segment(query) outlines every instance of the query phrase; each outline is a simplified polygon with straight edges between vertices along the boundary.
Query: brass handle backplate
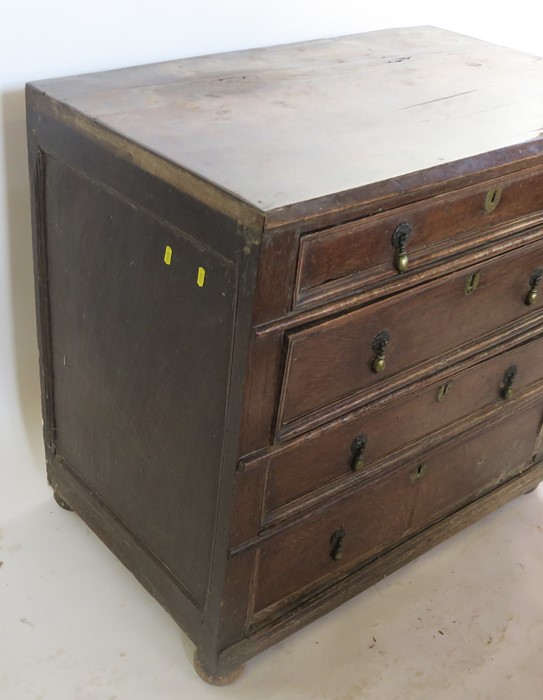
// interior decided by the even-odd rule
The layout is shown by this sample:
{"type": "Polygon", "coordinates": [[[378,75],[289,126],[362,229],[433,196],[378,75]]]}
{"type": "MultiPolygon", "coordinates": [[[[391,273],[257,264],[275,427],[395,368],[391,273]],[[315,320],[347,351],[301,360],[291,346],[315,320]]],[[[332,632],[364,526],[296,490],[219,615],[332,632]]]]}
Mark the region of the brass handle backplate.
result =
{"type": "Polygon", "coordinates": [[[513,365],[505,371],[503,379],[503,384],[502,388],[501,393],[502,398],[506,400],[512,398],[513,392],[512,385],[517,373],[517,365],[513,365]]]}
{"type": "Polygon", "coordinates": [[[543,276],[543,268],[537,268],[532,274],[529,281],[530,289],[525,300],[526,305],[530,306],[536,303],[538,296],[538,288],[540,283],[543,276]]]}
{"type": "Polygon", "coordinates": [[[390,341],[391,336],[389,330],[384,330],[376,336],[372,344],[372,349],[375,354],[375,357],[371,368],[374,373],[381,373],[385,368],[385,350],[390,341]]]}
{"type": "Polygon", "coordinates": [[[351,446],[351,452],[352,456],[351,467],[355,471],[363,469],[364,465],[364,458],[366,447],[367,447],[368,437],[366,434],[361,434],[354,440],[351,446]]]}
{"type": "Polygon", "coordinates": [[[343,555],[343,541],[345,537],[346,533],[343,527],[342,527],[335,532],[334,532],[330,540],[330,543],[332,547],[330,555],[336,561],[341,560],[343,555]]]}
{"type": "Polygon", "coordinates": [[[406,222],[402,222],[395,230],[392,236],[392,244],[396,251],[394,259],[394,264],[397,272],[402,273],[407,271],[409,262],[406,247],[412,232],[412,227],[406,222]]]}

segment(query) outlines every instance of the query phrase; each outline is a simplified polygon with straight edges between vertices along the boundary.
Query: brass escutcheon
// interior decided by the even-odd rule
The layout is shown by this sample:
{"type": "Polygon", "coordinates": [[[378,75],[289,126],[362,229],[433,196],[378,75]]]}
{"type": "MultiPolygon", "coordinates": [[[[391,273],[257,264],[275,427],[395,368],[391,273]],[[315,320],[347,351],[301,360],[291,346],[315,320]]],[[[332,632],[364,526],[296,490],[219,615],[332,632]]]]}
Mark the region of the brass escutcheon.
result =
{"type": "Polygon", "coordinates": [[[484,209],[486,213],[491,213],[495,210],[499,203],[501,198],[502,192],[502,186],[498,186],[488,191],[485,197],[484,204],[484,209]]]}
{"type": "Polygon", "coordinates": [[[439,387],[438,394],[437,398],[438,402],[443,402],[452,389],[453,383],[452,381],[445,383],[439,387]]]}
{"type": "Polygon", "coordinates": [[[465,286],[464,290],[466,295],[470,295],[474,293],[479,286],[480,278],[480,271],[472,274],[466,279],[465,286]]]}
{"type": "Polygon", "coordinates": [[[427,470],[427,466],[426,463],[421,463],[423,464],[418,465],[416,469],[411,472],[410,477],[410,482],[413,484],[419,481],[425,474],[427,470]]]}

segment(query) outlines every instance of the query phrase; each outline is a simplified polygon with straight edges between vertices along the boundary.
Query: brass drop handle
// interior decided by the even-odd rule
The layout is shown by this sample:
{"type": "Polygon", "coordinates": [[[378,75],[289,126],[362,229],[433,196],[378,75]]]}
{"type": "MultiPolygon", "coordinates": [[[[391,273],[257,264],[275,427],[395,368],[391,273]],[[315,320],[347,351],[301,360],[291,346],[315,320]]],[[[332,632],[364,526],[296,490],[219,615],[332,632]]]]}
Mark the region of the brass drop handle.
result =
{"type": "Polygon", "coordinates": [[[537,268],[532,274],[529,281],[530,289],[525,300],[526,305],[530,306],[536,303],[538,296],[538,288],[540,283],[543,276],[543,268],[537,268]]]}
{"type": "Polygon", "coordinates": [[[363,469],[364,465],[364,458],[366,447],[367,447],[368,437],[366,434],[360,434],[353,442],[351,448],[352,459],[351,464],[351,468],[356,471],[363,469]]]}
{"type": "Polygon", "coordinates": [[[390,333],[388,330],[384,330],[376,336],[372,344],[372,349],[375,354],[375,357],[371,368],[374,373],[381,373],[385,368],[385,350],[390,341],[390,333]]]}
{"type": "Polygon", "coordinates": [[[407,271],[409,262],[406,247],[412,232],[412,227],[406,222],[402,222],[395,230],[392,236],[392,244],[396,251],[394,259],[394,264],[398,273],[403,273],[407,271]]]}
{"type": "Polygon", "coordinates": [[[332,547],[331,554],[332,559],[338,561],[342,559],[343,553],[343,541],[345,537],[346,533],[343,527],[334,532],[330,540],[330,543],[332,547]]]}
{"type": "Polygon", "coordinates": [[[513,392],[512,385],[517,373],[517,368],[515,364],[506,370],[504,374],[503,381],[503,385],[501,393],[502,398],[506,400],[512,398],[513,392]]]}

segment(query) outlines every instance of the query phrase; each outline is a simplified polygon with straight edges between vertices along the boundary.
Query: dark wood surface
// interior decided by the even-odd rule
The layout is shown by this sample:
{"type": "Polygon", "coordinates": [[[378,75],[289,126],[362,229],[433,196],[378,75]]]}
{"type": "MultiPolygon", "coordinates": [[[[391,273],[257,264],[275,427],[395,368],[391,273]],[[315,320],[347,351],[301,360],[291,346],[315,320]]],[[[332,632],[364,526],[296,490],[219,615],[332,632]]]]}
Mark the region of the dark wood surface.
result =
{"type": "Polygon", "coordinates": [[[327,322],[290,335],[278,424],[279,434],[284,424],[377,383],[383,383],[396,374],[404,372],[404,381],[409,382],[409,368],[507,324],[533,312],[538,306],[526,306],[525,300],[530,287],[529,280],[535,269],[543,266],[543,242],[532,245],[460,272],[405,294],[399,299],[394,297],[327,322]],[[383,372],[377,374],[371,371],[375,353],[372,349],[373,340],[384,330],[389,330],[391,338],[386,350],[386,365],[383,372]],[[480,274],[479,286],[473,294],[465,294],[466,279],[475,272],[480,274]]]}
{"type": "MultiPolygon", "coordinates": [[[[372,479],[404,464],[418,459],[421,453],[440,448],[447,444],[451,446],[464,439],[465,434],[484,430],[494,422],[511,418],[539,399],[543,390],[543,378],[518,391],[508,400],[494,402],[414,441],[404,444],[401,449],[386,455],[361,470],[343,471],[340,476],[273,510],[267,509],[266,488],[262,489],[262,484],[266,484],[270,476],[270,467],[274,462],[258,456],[254,461],[241,461],[236,480],[238,492],[247,494],[248,508],[239,524],[243,523],[243,529],[236,525],[231,552],[235,554],[263,541],[276,533],[313,517],[314,511],[337,500],[342,500],[372,479]],[[255,492],[262,494],[260,504],[255,497],[255,492]],[[240,535],[245,534],[245,541],[240,535]]],[[[340,429],[342,424],[363,415],[362,411],[307,434],[294,442],[298,447],[306,441],[310,445],[312,440],[317,439],[328,430],[340,429]]],[[[282,452],[289,449],[289,445],[284,444],[272,456],[280,457],[282,452]]],[[[242,507],[236,503],[235,511],[242,507]]],[[[309,469],[304,459],[303,465],[309,469]]]]}
{"type": "Polygon", "coordinates": [[[498,179],[411,205],[394,209],[392,213],[381,214],[302,237],[296,293],[303,297],[304,292],[334,280],[357,273],[361,284],[371,282],[375,279],[386,280],[397,275],[394,265],[393,233],[400,224],[408,224],[412,230],[407,246],[410,272],[430,263],[434,264],[444,257],[450,256],[454,238],[467,239],[466,246],[476,247],[486,228],[500,225],[498,230],[503,234],[504,224],[517,218],[540,213],[543,206],[543,171],[537,169],[517,175],[498,179]],[[483,205],[488,192],[500,188],[498,206],[488,213],[483,205]]]}
{"type": "Polygon", "coordinates": [[[247,469],[267,469],[265,514],[334,480],[351,474],[353,470],[352,444],[359,435],[366,435],[367,443],[364,453],[364,472],[368,471],[373,463],[413,442],[489,404],[503,402],[504,375],[510,367],[515,366],[517,371],[513,384],[513,394],[525,386],[543,377],[543,340],[539,339],[457,374],[454,370],[426,388],[403,399],[376,409],[371,405],[361,414],[349,414],[346,419],[331,427],[327,426],[320,431],[314,431],[311,438],[296,440],[285,448],[251,462],[247,469]],[[440,388],[448,385],[447,394],[441,402],[438,397],[440,388]]]}
{"type": "MultiPolygon", "coordinates": [[[[253,318],[254,325],[244,398],[243,430],[240,446],[240,455],[247,455],[266,446],[273,440],[279,388],[285,365],[284,341],[285,331],[294,330],[334,317],[396,293],[402,292],[428,281],[442,277],[455,271],[475,265],[541,238],[541,227],[528,226],[534,221],[527,221],[528,228],[517,231],[502,231],[500,240],[480,236],[480,246],[469,250],[462,255],[452,255],[440,263],[411,274],[397,275],[386,283],[345,298],[328,300],[313,308],[289,312],[284,310],[282,317],[272,322],[265,314],[288,308],[294,271],[295,257],[286,253],[287,246],[296,247],[296,231],[291,231],[287,237],[283,232],[269,236],[265,234],[256,291],[257,299],[272,298],[271,303],[255,304],[253,318]]],[[[298,421],[293,421],[281,430],[282,438],[298,435],[374,399],[374,387],[357,395],[348,397],[323,411],[304,416],[298,421]]],[[[430,372],[439,374],[445,366],[458,363],[474,352],[488,354],[488,348],[496,343],[495,333],[445,355],[437,368],[433,361],[430,367],[423,363],[409,372],[413,380],[424,381],[430,372]]],[[[538,306],[535,311],[517,322],[501,329],[500,342],[536,326],[543,320],[541,311],[538,306]]],[[[388,380],[390,390],[396,389],[396,376],[388,380]]]]}
{"type": "Polygon", "coordinates": [[[372,560],[368,564],[309,598],[263,627],[254,630],[248,629],[245,637],[222,651],[219,657],[219,668],[235,668],[242,662],[287,637],[302,627],[312,622],[369,587],[379,582],[417,557],[516,498],[525,494],[538,485],[543,479],[543,462],[539,461],[530,469],[509,480],[504,484],[440,521],[372,560]]]}
{"type": "Polygon", "coordinates": [[[218,493],[215,464],[221,462],[226,415],[226,404],[237,289],[234,264],[201,247],[182,232],[165,226],[49,157],[46,161],[48,193],[46,200],[48,242],[47,246],[55,386],[55,429],[57,454],[69,464],[77,464],[80,476],[133,533],[178,577],[200,608],[204,606],[208,585],[218,493]],[[198,286],[198,269],[206,270],[202,286],[198,286]],[[167,246],[172,250],[169,265],[164,260],[167,246]]]}
{"type": "Polygon", "coordinates": [[[54,116],[51,99],[28,88],[27,105],[40,358],[48,479],[55,490],[97,533],[178,622],[198,646],[200,659],[211,669],[217,662],[222,621],[220,615],[240,421],[241,401],[255,285],[259,230],[210,208],[134,163],[127,150],[115,155],[66,114],[54,116]],[[215,294],[218,314],[212,319],[209,304],[199,308],[198,294],[215,294]],[[198,286],[199,266],[206,268],[206,284],[198,286]],[[213,381],[203,386],[200,371],[211,361],[204,374],[213,381]],[[173,249],[169,266],[164,261],[166,244],[173,249]],[[193,313],[194,323],[186,325],[186,313],[193,313]]]}
{"type": "Polygon", "coordinates": [[[542,98],[542,59],[425,26],[256,50],[36,83],[27,92],[38,330],[48,478],[56,493],[84,519],[186,631],[197,646],[196,669],[209,682],[234,679],[241,664],[262,649],[340,603],[447,536],[537,483],[542,478],[543,306],[525,306],[532,271],[543,266],[541,176],[543,160],[542,98]],[[391,231],[406,220],[413,228],[408,273],[399,275],[392,264],[391,231]],[[371,373],[373,338],[385,328],[392,333],[383,374],[371,373]],[[352,442],[363,432],[368,438],[364,469],[352,471],[352,442]],[[497,209],[485,214],[483,197],[497,184],[504,186],[497,209]],[[343,527],[346,533],[341,561],[331,558],[331,536],[343,527]],[[512,399],[502,398],[504,372],[516,365],[512,399]],[[466,278],[479,271],[478,290],[466,296],[466,278]],[[437,391],[447,381],[453,384],[444,402],[437,401],[437,391]]]}
{"type": "Polygon", "coordinates": [[[429,454],[422,453],[416,461],[408,462],[395,472],[376,477],[361,490],[323,510],[299,526],[290,528],[271,538],[263,545],[259,558],[255,595],[255,614],[271,606],[275,614],[301,597],[356,568],[365,560],[459,508],[531,463],[543,416],[543,409],[540,403],[531,408],[471,439],[467,438],[429,454]],[[340,528],[345,530],[343,555],[340,561],[333,560],[331,538],[340,528]]]}

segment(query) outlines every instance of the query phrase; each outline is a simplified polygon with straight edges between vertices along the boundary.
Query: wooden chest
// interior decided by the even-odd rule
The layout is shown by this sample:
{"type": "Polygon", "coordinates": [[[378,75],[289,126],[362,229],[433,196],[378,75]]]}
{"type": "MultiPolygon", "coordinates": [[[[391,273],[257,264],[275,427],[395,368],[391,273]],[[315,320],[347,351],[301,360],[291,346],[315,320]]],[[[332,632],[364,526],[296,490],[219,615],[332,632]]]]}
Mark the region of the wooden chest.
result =
{"type": "Polygon", "coordinates": [[[172,615],[197,646],[195,668],[208,682],[227,683],[235,678],[246,659],[334,607],[476,519],[537,485],[543,476],[543,59],[425,26],[184,60],[30,84],[27,93],[36,280],[45,442],[49,480],[60,504],[74,509],[172,615]]]}

